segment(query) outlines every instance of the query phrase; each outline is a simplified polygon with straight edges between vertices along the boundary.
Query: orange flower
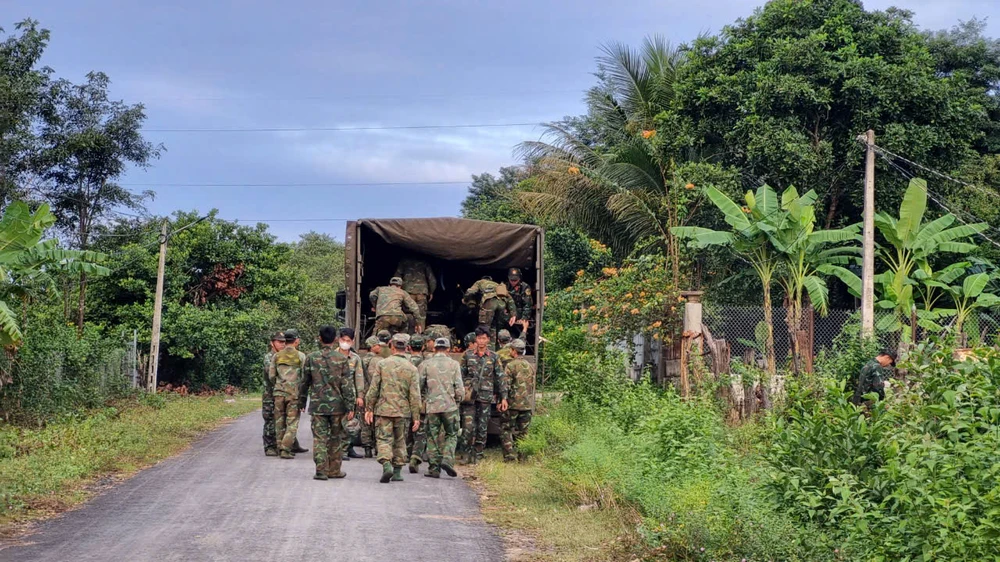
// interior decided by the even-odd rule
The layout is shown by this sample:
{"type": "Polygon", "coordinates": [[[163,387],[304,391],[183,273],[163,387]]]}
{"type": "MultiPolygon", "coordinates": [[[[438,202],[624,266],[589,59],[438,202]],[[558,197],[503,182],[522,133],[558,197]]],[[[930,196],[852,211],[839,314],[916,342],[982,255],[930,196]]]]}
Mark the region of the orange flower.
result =
{"type": "Polygon", "coordinates": [[[595,305],[591,305],[588,309],[591,311],[595,311],[597,307],[595,305]]]}
{"type": "Polygon", "coordinates": [[[646,296],[646,293],[643,291],[640,292],[640,297],[643,298],[646,296]]]}
{"type": "Polygon", "coordinates": [[[629,312],[633,315],[635,315],[639,314],[639,309],[635,308],[634,308],[629,312]]]}
{"type": "Polygon", "coordinates": [[[568,173],[572,175],[579,175],[580,171],[579,167],[575,166],[570,166],[568,169],[568,173]]]}
{"type": "Polygon", "coordinates": [[[607,267],[602,269],[602,273],[606,276],[610,277],[614,276],[618,274],[618,270],[615,268],[607,267]]]}
{"type": "Polygon", "coordinates": [[[662,321],[657,321],[652,324],[652,327],[657,328],[658,328],[662,325],[662,321]]]}
{"type": "Polygon", "coordinates": [[[643,130],[642,133],[642,137],[645,139],[650,139],[656,136],[656,131],[655,129],[653,130],[643,130]]]}
{"type": "Polygon", "coordinates": [[[632,298],[633,296],[634,295],[630,292],[624,295],[625,298],[632,298]]]}
{"type": "Polygon", "coordinates": [[[744,206],[743,208],[742,206],[742,212],[744,212],[746,214],[750,214],[751,212],[751,211],[748,207],[744,206]]]}
{"type": "MultiPolygon", "coordinates": [[[[660,337],[658,333],[654,333],[653,335],[653,339],[658,340],[659,338],[660,337]]],[[[560,331],[562,328],[563,327],[560,327],[560,331]]]]}
{"type": "Polygon", "coordinates": [[[599,327],[598,324],[592,324],[591,327],[591,331],[593,332],[597,332],[599,327]]]}
{"type": "Polygon", "coordinates": [[[678,296],[677,300],[679,301],[677,302],[685,302],[685,298],[682,296],[678,296]]]}
{"type": "Polygon", "coordinates": [[[695,186],[694,184],[689,182],[685,186],[686,189],[691,190],[695,188],[695,186]]]}
{"type": "Polygon", "coordinates": [[[574,309],[572,312],[572,314],[576,315],[580,313],[581,312],[577,309],[574,309]]]}
{"type": "Polygon", "coordinates": [[[579,277],[583,277],[585,273],[583,269],[576,271],[576,276],[579,277]]]}

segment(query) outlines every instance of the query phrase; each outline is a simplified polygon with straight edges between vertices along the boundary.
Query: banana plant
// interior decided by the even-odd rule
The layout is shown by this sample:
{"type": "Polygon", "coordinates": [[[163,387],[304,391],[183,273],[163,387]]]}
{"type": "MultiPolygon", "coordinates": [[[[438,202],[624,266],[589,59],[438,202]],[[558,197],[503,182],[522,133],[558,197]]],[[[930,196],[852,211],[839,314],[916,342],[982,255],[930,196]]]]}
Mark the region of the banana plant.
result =
{"type": "Polygon", "coordinates": [[[18,319],[8,304],[12,298],[28,299],[33,289],[40,287],[54,289],[54,283],[51,274],[57,271],[95,275],[107,274],[108,269],[96,263],[104,259],[104,255],[96,252],[59,249],[56,239],[42,240],[46,230],[55,224],[55,217],[45,203],[32,213],[25,203],[17,201],[7,206],[0,221],[0,346],[9,348],[17,346],[23,338],[18,319]]]}
{"type": "Polygon", "coordinates": [[[804,296],[808,295],[811,305],[824,316],[828,310],[829,294],[825,277],[833,275],[845,283],[853,294],[861,294],[861,279],[844,266],[859,260],[860,249],[858,245],[846,243],[859,241],[859,226],[855,225],[839,229],[815,230],[816,217],[814,204],[817,196],[812,190],[800,196],[793,185],[782,193],[780,219],[773,224],[774,228],[764,228],[769,242],[775,250],[779,260],[783,265],[779,279],[791,308],[789,330],[793,347],[793,362],[798,372],[801,354],[795,334],[802,326],[804,296]]]}
{"type": "Polygon", "coordinates": [[[746,206],[742,207],[725,194],[713,187],[707,187],[705,191],[707,198],[723,213],[725,222],[731,227],[731,231],[718,231],[701,227],[675,227],[670,230],[673,235],[689,241],[689,247],[700,249],[712,246],[728,247],[749,263],[759,278],[762,287],[764,320],[766,331],[763,349],[767,371],[773,375],[776,371],[771,289],[778,264],[772,248],[768,243],[766,231],[775,228],[774,221],[779,220],[782,213],[776,192],[769,185],[761,185],[756,192],[747,191],[745,195],[746,206]]]}
{"type": "Polygon", "coordinates": [[[917,296],[921,297],[923,308],[918,310],[918,318],[930,322],[934,305],[943,293],[938,290],[950,292],[951,283],[962,276],[969,264],[964,262],[945,268],[935,276],[930,264],[930,259],[943,253],[966,254],[977,248],[969,239],[987,228],[986,223],[952,225],[958,220],[950,213],[929,222],[923,222],[927,201],[927,185],[925,179],[915,178],[910,181],[899,208],[898,218],[885,213],[876,213],[875,225],[887,243],[879,247],[879,256],[888,269],[875,278],[882,287],[881,308],[893,311],[893,315],[884,317],[879,325],[879,329],[903,329],[903,318],[909,317],[917,296]]]}
{"type": "Polygon", "coordinates": [[[957,334],[962,334],[965,322],[977,311],[994,307],[1000,305],[1000,296],[985,291],[991,277],[985,273],[978,273],[966,276],[961,285],[948,286],[948,291],[951,295],[955,306],[955,309],[940,309],[940,315],[954,315],[954,329],[957,334]]]}

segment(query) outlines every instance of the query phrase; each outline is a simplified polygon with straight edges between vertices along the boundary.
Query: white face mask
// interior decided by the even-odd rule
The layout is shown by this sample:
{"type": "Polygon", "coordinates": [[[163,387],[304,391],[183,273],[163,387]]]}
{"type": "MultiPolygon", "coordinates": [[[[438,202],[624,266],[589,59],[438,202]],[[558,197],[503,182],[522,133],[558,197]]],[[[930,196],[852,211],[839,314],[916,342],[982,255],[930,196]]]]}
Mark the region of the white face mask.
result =
{"type": "Polygon", "coordinates": [[[341,341],[339,345],[341,350],[345,350],[346,351],[351,349],[351,343],[347,342],[341,341]]]}

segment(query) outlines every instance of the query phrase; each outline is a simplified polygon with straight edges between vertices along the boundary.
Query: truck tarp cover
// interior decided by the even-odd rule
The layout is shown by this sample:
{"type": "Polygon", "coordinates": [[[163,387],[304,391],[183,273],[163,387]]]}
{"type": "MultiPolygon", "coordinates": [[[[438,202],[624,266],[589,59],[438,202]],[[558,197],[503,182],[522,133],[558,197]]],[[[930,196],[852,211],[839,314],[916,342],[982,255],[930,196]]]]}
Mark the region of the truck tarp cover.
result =
{"type": "Polygon", "coordinates": [[[486,267],[504,268],[509,267],[532,267],[536,257],[535,245],[539,228],[535,226],[452,218],[431,218],[427,219],[366,219],[359,221],[359,225],[376,234],[389,244],[445,260],[460,261],[486,267]]]}

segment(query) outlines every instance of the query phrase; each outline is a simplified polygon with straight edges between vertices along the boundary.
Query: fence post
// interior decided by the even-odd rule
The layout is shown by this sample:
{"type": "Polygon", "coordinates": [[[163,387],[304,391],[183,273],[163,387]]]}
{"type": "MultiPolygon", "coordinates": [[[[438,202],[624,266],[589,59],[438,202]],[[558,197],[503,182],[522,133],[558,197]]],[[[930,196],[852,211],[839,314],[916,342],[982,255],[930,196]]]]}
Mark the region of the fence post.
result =
{"type": "Polygon", "coordinates": [[[702,305],[700,299],[704,291],[682,291],[680,295],[686,299],[684,311],[681,352],[680,377],[681,394],[685,398],[689,396],[690,390],[688,359],[692,342],[698,341],[699,351],[703,351],[701,346],[702,324],[702,305]]]}

